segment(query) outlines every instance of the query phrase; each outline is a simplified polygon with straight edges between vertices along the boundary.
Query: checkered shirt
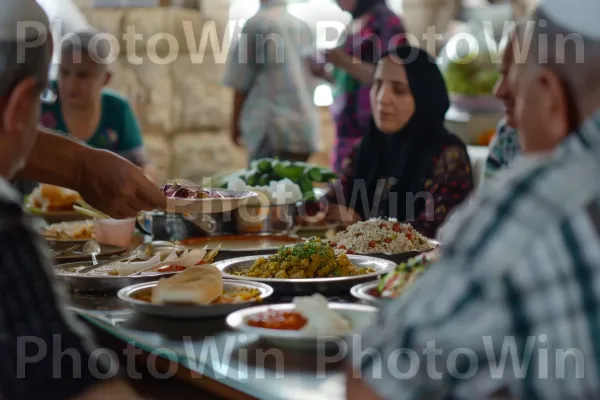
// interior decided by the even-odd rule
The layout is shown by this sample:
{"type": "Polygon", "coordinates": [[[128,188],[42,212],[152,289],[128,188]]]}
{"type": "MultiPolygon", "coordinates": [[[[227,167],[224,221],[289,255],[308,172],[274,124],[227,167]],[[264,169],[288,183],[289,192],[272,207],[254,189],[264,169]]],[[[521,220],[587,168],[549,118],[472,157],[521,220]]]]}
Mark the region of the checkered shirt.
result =
{"type": "Polygon", "coordinates": [[[448,224],[443,258],[429,268],[409,290],[381,310],[377,323],[363,335],[361,347],[367,354],[362,356],[355,350],[352,361],[362,377],[383,399],[489,399],[491,394],[504,393],[519,399],[600,399],[600,178],[600,112],[567,137],[551,155],[522,157],[510,168],[499,172],[486,190],[478,191],[448,224]],[[425,352],[429,344],[439,350],[439,354],[425,352]],[[508,354],[505,365],[500,361],[508,354]]]}
{"type": "Polygon", "coordinates": [[[497,171],[511,164],[521,152],[521,150],[518,138],[518,131],[506,124],[506,121],[501,121],[497,128],[496,134],[490,145],[488,158],[486,160],[484,172],[484,177],[486,180],[496,174],[497,171]]]}

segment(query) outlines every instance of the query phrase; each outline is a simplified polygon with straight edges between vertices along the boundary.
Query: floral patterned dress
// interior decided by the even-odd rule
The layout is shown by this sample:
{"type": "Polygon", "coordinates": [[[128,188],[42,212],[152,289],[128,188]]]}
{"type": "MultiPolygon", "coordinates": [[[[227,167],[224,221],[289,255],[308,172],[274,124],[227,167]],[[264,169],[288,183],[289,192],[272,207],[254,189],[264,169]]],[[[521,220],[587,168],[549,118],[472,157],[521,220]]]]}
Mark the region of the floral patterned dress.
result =
{"type": "MultiPolygon", "coordinates": [[[[371,115],[371,110],[369,97],[370,85],[362,83],[342,69],[334,68],[333,77],[335,82],[334,101],[331,107],[331,111],[336,127],[336,141],[332,161],[332,169],[341,173],[343,160],[349,155],[353,146],[361,140],[368,128],[371,115]]],[[[406,43],[405,30],[400,18],[383,3],[374,7],[370,12],[370,16],[362,28],[357,34],[348,37],[344,45],[345,52],[349,55],[358,58],[367,63],[375,63],[382,53],[406,43]]]]}
{"type": "MultiPolygon", "coordinates": [[[[442,149],[438,157],[434,158],[428,174],[423,183],[423,191],[430,194],[426,198],[424,210],[417,213],[412,221],[403,221],[411,224],[417,231],[430,238],[435,238],[438,229],[452,210],[466,199],[473,189],[473,179],[471,169],[471,165],[466,148],[455,145],[450,145],[442,149]]],[[[328,199],[330,203],[348,205],[355,189],[355,159],[359,145],[355,145],[350,154],[345,160],[342,175],[338,185],[340,190],[334,190],[328,199]],[[335,195],[340,192],[342,199],[335,195]]],[[[380,216],[385,218],[386,207],[379,207],[380,216]]],[[[389,192],[381,194],[383,202],[389,199],[389,192]]],[[[391,180],[386,176],[381,178],[391,180]]]]}

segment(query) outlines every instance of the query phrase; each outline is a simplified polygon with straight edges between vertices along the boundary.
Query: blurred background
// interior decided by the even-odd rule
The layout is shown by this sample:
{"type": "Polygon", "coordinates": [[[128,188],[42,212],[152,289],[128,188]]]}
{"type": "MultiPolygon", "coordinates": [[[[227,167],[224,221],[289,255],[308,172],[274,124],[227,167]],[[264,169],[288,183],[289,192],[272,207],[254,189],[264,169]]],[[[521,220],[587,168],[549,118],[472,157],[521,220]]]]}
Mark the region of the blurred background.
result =
{"type": "MultiPolygon", "coordinates": [[[[151,160],[157,165],[159,182],[173,177],[197,181],[222,171],[244,168],[247,164],[246,153],[231,142],[229,132],[232,93],[220,84],[230,41],[239,32],[245,21],[258,10],[259,0],[38,0],[55,22],[55,39],[71,31],[91,26],[113,35],[116,39],[113,44],[114,58],[112,65],[113,78],[109,86],[124,94],[131,102],[142,125],[145,143],[151,160]],[[125,46],[132,30],[146,38],[155,37],[151,42],[146,39],[136,41],[134,46],[125,46]],[[156,50],[154,55],[147,51],[149,46],[156,50]]],[[[486,146],[502,114],[501,106],[493,100],[492,91],[496,76],[496,68],[487,46],[491,37],[496,44],[500,40],[506,23],[523,15],[535,5],[535,0],[492,1],[485,0],[388,0],[389,6],[402,17],[408,31],[432,53],[438,56],[454,103],[447,116],[448,127],[469,143],[474,166],[478,170],[487,154],[486,146]],[[451,42],[461,32],[470,32],[480,45],[476,62],[467,66],[455,63],[444,46],[450,41],[460,54],[474,51],[467,42],[451,42]],[[435,27],[434,33],[443,35],[435,39],[427,39],[428,27],[435,27]]],[[[289,11],[314,27],[318,21],[338,21],[345,26],[350,20],[350,16],[341,11],[334,0],[289,0],[289,11]]],[[[324,81],[314,91],[314,101],[322,116],[322,151],[314,155],[311,161],[328,166],[335,131],[327,108],[332,102],[332,90],[324,81]]],[[[331,47],[330,40],[314,29],[317,47],[331,47]]]]}

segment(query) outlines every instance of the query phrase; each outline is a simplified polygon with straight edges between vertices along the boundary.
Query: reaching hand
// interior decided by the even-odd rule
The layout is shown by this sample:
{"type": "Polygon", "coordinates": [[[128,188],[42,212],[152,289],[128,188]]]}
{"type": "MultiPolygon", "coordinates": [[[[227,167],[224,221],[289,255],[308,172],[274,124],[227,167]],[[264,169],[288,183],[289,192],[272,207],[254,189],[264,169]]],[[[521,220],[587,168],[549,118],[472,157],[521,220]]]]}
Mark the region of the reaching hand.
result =
{"type": "Polygon", "coordinates": [[[146,177],[143,170],[116,154],[103,150],[90,149],[86,156],[82,173],[82,182],[78,190],[84,200],[97,209],[115,218],[135,217],[140,211],[157,209],[165,210],[167,199],[159,188],[146,177]]]}

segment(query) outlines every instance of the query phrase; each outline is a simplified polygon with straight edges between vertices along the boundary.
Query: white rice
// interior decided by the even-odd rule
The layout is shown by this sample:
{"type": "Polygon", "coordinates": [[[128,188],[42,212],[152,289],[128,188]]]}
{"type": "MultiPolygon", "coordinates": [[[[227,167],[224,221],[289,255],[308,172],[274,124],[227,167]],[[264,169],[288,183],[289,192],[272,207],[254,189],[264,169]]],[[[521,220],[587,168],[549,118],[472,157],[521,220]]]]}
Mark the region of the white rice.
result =
{"type": "Polygon", "coordinates": [[[359,254],[383,253],[394,254],[415,251],[425,251],[433,247],[429,240],[414,229],[411,225],[400,223],[394,219],[384,219],[379,218],[359,222],[352,225],[345,230],[335,235],[330,241],[335,244],[337,249],[341,248],[359,254]]]}

